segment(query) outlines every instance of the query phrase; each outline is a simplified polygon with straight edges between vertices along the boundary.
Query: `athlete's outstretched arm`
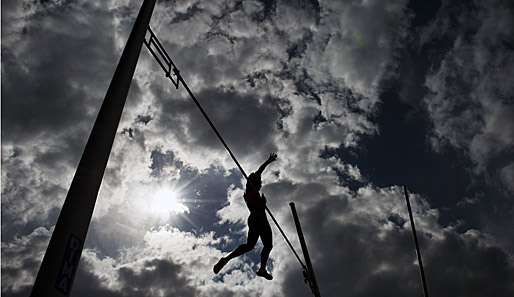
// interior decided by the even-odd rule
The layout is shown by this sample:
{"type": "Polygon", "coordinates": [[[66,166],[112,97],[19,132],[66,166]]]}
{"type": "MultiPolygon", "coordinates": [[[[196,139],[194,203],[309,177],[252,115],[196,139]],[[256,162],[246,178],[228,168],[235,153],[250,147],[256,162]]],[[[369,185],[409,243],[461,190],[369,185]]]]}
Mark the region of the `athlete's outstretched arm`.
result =
{"type": "Polygon", "coordinates": [[[277,154],[275,153],[271,153],[268,158],[259,168],[256,173],[259,175],[261,175],[264,170],[266,167],[266,166],[275,161],[276,161],[277,157],[277,154]]]}

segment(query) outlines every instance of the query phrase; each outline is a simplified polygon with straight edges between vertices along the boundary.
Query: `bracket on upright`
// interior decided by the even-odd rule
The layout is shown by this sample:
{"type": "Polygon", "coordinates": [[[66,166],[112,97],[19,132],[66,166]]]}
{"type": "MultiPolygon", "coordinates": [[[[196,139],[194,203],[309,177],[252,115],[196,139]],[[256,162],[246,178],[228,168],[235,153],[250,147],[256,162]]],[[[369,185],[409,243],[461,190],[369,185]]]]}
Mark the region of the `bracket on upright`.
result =
{"type": "Polygon", "coordinates": [[[176,66],[173,62],[156,36],[149,25],[147,31],[150,34],[145,37],[144,43],[155,59],[164,71],[167,78],[169,78],[173,85],[178,89],[180,81],[179,77],[180,77],[179,71],[176,66]]]}
{"type": "Polygon", "coordinates": [[[321,297],[321,296],[315,275],[314,271],[308,251],[306,243],[303,234],[299,219],[296,210],[294,202],[290,202],[289,204],[292,212],[295,225],[298,233],[299,239],[306,264],[307,269],[303,271],[304,278],[308,283],[314,296],[317,297],[321,297]]]}

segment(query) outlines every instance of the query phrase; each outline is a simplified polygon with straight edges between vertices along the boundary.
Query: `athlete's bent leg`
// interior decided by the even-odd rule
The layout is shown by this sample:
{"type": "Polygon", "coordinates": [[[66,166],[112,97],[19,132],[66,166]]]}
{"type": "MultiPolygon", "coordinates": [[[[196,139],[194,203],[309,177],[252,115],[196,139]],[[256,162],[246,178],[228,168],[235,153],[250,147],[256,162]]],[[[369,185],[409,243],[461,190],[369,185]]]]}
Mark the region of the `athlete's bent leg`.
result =
{"type": "Polygon", "coordinates": [[[232,259],[236,257],[240,256],[252,250],[256,244],[259,237],[259,229],[255,228],[254,224],[250,223],[251,222],[249,219],[249,229],[247,241],[246,243],[239,246],[227,256],[221,258],[218,262],[213,268],[213,272],[216,274],[232,259]]]}
{"type": "Polygon", "coordinates": [[[254,248],[255,244],[244,243],[246,244],[242,244],[239,246],[227,256],[225,258],[228,260],[230,260],[237,257],[242,255],[250,251],[254,248]]]}

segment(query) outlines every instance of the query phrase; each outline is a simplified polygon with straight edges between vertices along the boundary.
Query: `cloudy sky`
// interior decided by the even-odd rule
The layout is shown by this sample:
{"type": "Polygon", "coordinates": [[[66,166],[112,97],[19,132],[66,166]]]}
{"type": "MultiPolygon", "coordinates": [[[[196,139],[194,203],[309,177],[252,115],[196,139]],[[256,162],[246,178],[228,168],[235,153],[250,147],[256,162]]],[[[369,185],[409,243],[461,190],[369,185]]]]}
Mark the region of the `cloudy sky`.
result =
{"type": "MultiPolygon", "coordinates": [[[[158,1],[150,24],[247,171],[252,171],[273,151],[280,157],[262,176],[270,207],[298,249],[298,243],[288,203],[296,203],[323,296],[422,296],[417,263],[401,185],[407,185],[413,193],[411,197],[431,296],[514,296],[514,3],[508,0],[416,1],[412,0],[178,1],[158,1]]],[[[247,211],[241,198],[246,183],[183,89],[174,89],[143,47],[103,181],[72,293],[76,296],[311,296],[296,260],[275,227],[270,268],[275,278],[271,283],[255,276],[260,249],[232,262],[217,276],[210,269],[221,256],[245,241],[247,211]]],[[[1,27],[1,166],[1,296],[28,296],[58,215],[95,118],[140,5],[136,0],[22,0],[2,1],[1,27]]]]}

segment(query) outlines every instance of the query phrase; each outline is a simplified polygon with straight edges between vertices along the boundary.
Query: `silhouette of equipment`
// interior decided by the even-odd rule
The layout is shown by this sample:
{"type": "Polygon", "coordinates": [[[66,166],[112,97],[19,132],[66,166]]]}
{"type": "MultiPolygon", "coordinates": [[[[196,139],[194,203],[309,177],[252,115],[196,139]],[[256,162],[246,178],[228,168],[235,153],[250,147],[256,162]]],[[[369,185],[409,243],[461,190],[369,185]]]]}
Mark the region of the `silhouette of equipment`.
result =
{"type": "MultiPolygon", "coordinates": [[[[247,184],[255,188],[250,181],[245,171],[209,117],[201,105],[184,80],[179,71],[155,34],[149,26],[148,28],[149,37],[144,39],[144,43],[152,55],[163,70],[166,76],[177,89],[182,84],[191,98],[206,120],[237,166],[241,173],[247,181],[247,184]]],[[[303,271],[303,275],[309,285],[315,296],[320,296],[315,293],[317,287],[313,287],[315,280],[313,282],[313,271],[308,268],[302,261],[278,222],[267,206],[264,206],[267,212],[277,227],[301,266],[303,271]]]]}
{"type": "Polygon", "coordinates": [[[138,14],[120,57],[101,106],[95,120],[67,193],[35,280],[29,296],[34,297],[65,297],[70,296],[79,265],[81,256],[100,188],[127,97],[151,17],[157,0],[143,0],[138,14]]]}
{"type": "Polygon", "coordinates": [[[289,203],[292,212],[295,225],[296,226],[299,239],[304,256],[305,261],[308,269],[303,271],[304,277],[307,281],[313,293],[316,297],[320,297],[319,286],[318,288],[317,282],[308,251],[306,243],[303,234],[300,222],[297,213],[295,205],[293,202],[289,203]]]}
{"type": "Polygon", "coordinates": [[[407,186],[404,185],[403,188],[405,197],[411,225],[411,227],[417,255],[421,279],[423,288],[424,297],[429,297],[428,288],[427,284],[423,265],[421,252],[420,249],[416,231],[410,203],[409,194],[409,190],[408,192],[407,186]]]}

